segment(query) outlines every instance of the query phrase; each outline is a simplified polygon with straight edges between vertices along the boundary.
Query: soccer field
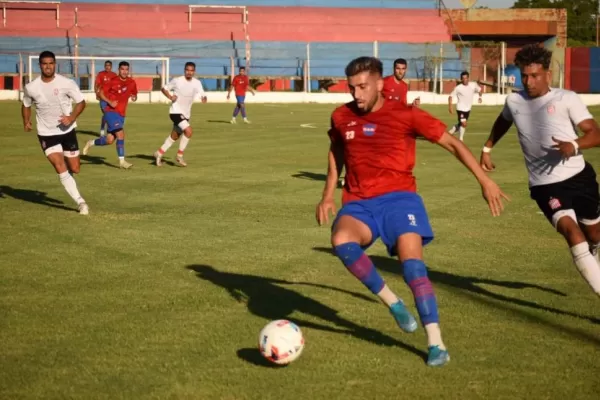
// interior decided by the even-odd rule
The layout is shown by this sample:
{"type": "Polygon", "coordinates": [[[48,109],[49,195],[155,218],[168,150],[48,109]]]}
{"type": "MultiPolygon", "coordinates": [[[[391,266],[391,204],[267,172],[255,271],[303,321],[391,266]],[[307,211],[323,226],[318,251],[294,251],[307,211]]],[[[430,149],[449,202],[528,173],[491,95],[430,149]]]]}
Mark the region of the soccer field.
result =
{"type": "MultiPolygon", "coordinates": [[[[196,131],[186,151],[187,168],[174,166],[176,143],[166,155],[166,166],[154,167],[152,153],[162,144],[171,127],[166,105],[130,105],[125,150],[132,170],[119,170],[115,146],[95,147],[83,161],[76,183],[90,207],[90,216],[80,216],[42,152],[34,133],[23,133],[18,102],[1,102],[0,221],[3,229],[0,250],[0,398],[169,399],[549,399],[596,399],[600,390],[600,324],[599,301],[576,270],[566,245],[528,197],[526,172],[513,129],[494,150],[495,179],[512,199],[501,218],[491,217],[474,177],[446,151],[425,141],[418,141],[416,175],[437,238],[425,249],[425,258],[438,298],[442,329],[452,360],[439,370],[425,366],[426,339],[422,327],[411,335],[401,332],[388,312],[329,251],[329,227],[318,227],[313,214],[324,184],[328,143],[326,132],[333,105],[247,105],[251,125],[229,125],[233,104],[195,104],[191,123],[196,131]],[[307,343],[301,358],[285,368],[274,368],[264,363],[256,350],[259,330],[271,319],[289,318],[301,326],[307,343]]],[[[415,310],[412,295],[399,274],[399,266],[378,242],[368,251],[391,287],[415,310]]],[[[465,139],[477,158],[499,107],[475,107],[465,139]]],[[[98,131],[100,115],[97,104],[89,104],[79,121],[79,148],[98,131]]],[[[451,125],[457,119],[443,107],[424,107],[451,125]]],[[[600,151],[586,150],[586,160],[599,169],[600,151]]]]}

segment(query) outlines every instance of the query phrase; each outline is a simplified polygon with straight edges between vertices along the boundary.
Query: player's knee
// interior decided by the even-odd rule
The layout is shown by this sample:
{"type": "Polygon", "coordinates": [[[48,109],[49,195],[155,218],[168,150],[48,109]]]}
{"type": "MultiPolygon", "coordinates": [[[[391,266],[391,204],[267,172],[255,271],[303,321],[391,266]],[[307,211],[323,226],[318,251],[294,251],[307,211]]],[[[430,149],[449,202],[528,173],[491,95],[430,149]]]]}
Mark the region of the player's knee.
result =
{"type": "Polygon", "coordinates": [[[460,125],[465,128],[467,127],[467,121],[461,121],[460,125]]]}
{"type": "Polygon", "coordinates": [[[115,138],[116,137],[112,134],[110,134],[106,136],[106,143],[110,145],[111,144],[114,142],[115,138]]]}
{"type": "Polygon", "coordinates": [[[74,174],[78,174],[80,171],[80,165],[78,164],[74,165],[69,165],[69,170],[74,174]]]}
{"type": "Polygon", "coordinates": [[[335,248],[339,246],[347,243],[356,242],[356,240],[355,235],[352,235],[349,231],[345,230],[341,230],[333,233],[331,237],[331,244],[333,248],[335,248]]]}
{"type": "Polygon", "coordinates": [[[566,240],[570,246],[586,241],[586,238],[577,221],[577,218],[574,210],[570,209],[568,210],[561,210],[554,214],[552,218],[552,221],[557,230],[566,240]]]}
{"type": "Polygon", "coordinates": [[[187,138],[191,138],[193,133],[192,129],[193,128],[190,127],[186,128],[183,132],[183,133],[187,138]]]}

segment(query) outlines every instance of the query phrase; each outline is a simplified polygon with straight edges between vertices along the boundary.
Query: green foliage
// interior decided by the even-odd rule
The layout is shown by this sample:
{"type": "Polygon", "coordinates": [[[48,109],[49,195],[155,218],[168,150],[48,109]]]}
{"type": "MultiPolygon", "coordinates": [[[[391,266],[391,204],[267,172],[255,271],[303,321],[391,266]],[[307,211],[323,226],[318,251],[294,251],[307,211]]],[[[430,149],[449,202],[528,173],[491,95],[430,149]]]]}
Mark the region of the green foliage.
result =
{"type": "MultiPolygon", "coordinates": [[[[573,40],[579,43],[595,43],[596,33],[596,19],[598,15],[599,4],[599,0],[518,0],[512,8],[554,8],[567,10],[567,32],[569,41],[573,40]]],[[[568,45],[571,46],[571,41],[568,45]]]]}

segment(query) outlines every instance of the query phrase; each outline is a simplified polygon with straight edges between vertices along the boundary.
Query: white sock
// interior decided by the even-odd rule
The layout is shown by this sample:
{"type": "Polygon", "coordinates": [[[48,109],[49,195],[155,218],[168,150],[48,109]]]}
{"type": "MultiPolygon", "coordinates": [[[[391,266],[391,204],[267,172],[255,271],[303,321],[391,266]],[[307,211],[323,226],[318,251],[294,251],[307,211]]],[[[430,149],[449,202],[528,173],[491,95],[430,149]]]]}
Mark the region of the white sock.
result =
{"type": "Polygon", "coordinates": [[[68,171],[61,173],[60,172],[59,177],[60,181],[64,187],[66,191],[74,201],[78,204],[84,203],[85,201],[81,196],[78,190],[76,182],[69,172],[68,171]]]}
{"type": "Polygon", "coordinates": [[[178,154],[178,155],[182,155],[190,140],[191,139],[184,135],[182,135],[180,139],[178,154]]]}
{"type": "Polygon", "coordinates": [[[462,126],[460,126],[459,131],[459,140],[462,141],[463,141],[464,136],[466,131],[466,128],[462,126]]]}
{"type": "Polygon", "coordinates": [[[450,134],[454,134],[455,133],[457,129],[456,125],[453,125],[451,129],[448,131],[450,134]]]}
{"type": "Polygon", "coordinates": [[[583,278],[585,279],[596,294],[600,295],[600,266],[598,262],[589,250],[589,246],[587,242],[583,242],[570,248],[576,266],[583,278]]]}
{"type": "Polygon", "coordinates": [[[440,327],[438,323],[431,323],[424,326],[427,334],[428,340],[428,346],[439,346],[443,350],[447,350],[442,340],[440,327]]]}
{"type": "Polygon", "coordinates": [[[125,161],[125,157],[124,156],[120,156],[118,157],[120,162],[121,163],[125,161]]]}
{"type": "Polygon", "coordinates": [[[163,154],[173,145],[174,141],[171,137],[170,135],[169,135],[161,147],[159,151],[159,152],[161,155],[163,154]]]}
{"type": "Polygon", "coordinates": [[[399,301],[399,299],[391,290],[388,286],[389,285],[385,284],[381,291],[376,295],[389,307],[399,301]]]}

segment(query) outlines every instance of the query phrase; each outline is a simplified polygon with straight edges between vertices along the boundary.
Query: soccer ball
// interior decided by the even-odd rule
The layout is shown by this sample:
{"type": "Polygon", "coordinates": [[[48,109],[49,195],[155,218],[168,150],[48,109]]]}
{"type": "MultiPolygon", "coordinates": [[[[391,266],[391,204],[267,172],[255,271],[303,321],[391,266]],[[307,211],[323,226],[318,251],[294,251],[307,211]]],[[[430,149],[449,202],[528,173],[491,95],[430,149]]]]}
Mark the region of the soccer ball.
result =
{"type": "Polygon", "coordinates": [[[286,365],[297,359],[301,354],[303,350],[305,342],[300,328],[292,322],[283,319],[269,322],[261,331],[259,335],[259,349],[263,357],[272,362],[279,365],[286,365]]]}

